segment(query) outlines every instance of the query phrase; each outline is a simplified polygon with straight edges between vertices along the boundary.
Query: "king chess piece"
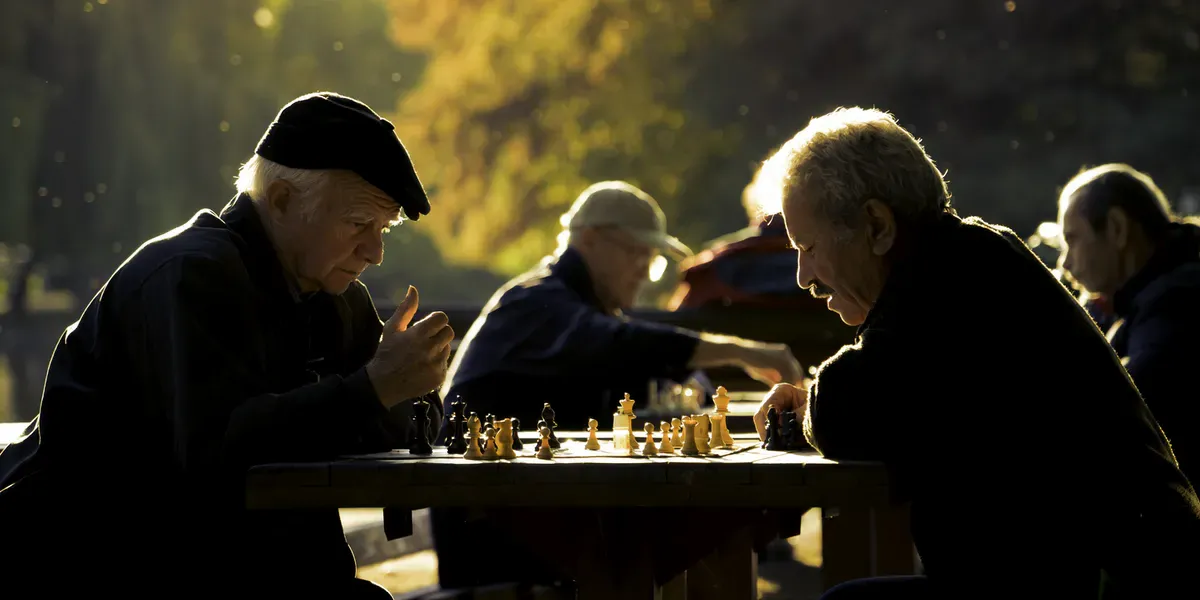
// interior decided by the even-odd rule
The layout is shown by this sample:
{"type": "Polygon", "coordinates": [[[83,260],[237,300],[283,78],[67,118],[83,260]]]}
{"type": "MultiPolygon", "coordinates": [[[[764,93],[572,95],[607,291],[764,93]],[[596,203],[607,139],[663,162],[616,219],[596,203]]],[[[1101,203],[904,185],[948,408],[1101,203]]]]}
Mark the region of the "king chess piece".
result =
{"type": "Polygon", "coordinates": [[[619,408],[613,415],[613,437],[612,441],[614,450],[621,450],[636,449],[636,445],[631,448],[629,444],[629,436],[626,436],[626,432],[632,429],[632,422],[636,417],[633,411],[633,406],[636,401],[630,398],[630,393],[624,393],[624,398],[619,401],[619,408]]]}
{"type": "Polygon", "coordinates": [[[414,443],[410,448],[410,453],[417,455],[428,455],[432,454],[432,448],[429,439],[429,412],[430,406],[428,401],[422,400],[418,400],[414,402],[414,420],[416,428],[414,443]]]}
{"type": "MultiPolygon", "coordinates": [[[[716,408],[716,413],[724,416],[729,414],[728,406],[731,400],[724,386],[718,386],[716,395],[713,396],[713,401],[716,408]]],[[[722,425],[720,441],[720,446],[731,448],[734,446],[733,438],[726,425],[722,425]]]]}
{"type": "Polygon", "coordinates": [[[560,443],[555,434],[555,428],[558,426],[555,420],[555,412],[551,407],[550,403],[544,403],[544,407],[541,414],[542,419],[547,424],[545,425],[549,430],[549,440],[550,448],[556,449],[560,447],[560,443]]]}
{"type": "Polygon", "coordinates": [[[456,438],[458,434],[457,415],[461,402],[457,400],[449,402],[449,411],[445,417],[448,423],[447,434],[440,444],[448,448],[456,438]]]}
{"type": "Polygon", "coordinates": [[[589,428],[587,441],[585,445],[585,449],[593,451],[600,450],[601,447],[597,437],[598,420],[594,419],[589,419],[588,424],[589,428]]]}
{"type": "Polygon", "coordinates": [[[523,443],[520,437],[520,422],[518,418],[511,418],[512,424],[512,450],[523,450],[523,443]]]}
{"type": "Polygon", "coordinates": [[[452,412],[449,418],[449,422],[451,433],[448,437],[447,453],[451,455],[462,455],[466,450],[466,433],[467,425],[464,413],[465,403],[458,401],[452,402],[452,412]]]}

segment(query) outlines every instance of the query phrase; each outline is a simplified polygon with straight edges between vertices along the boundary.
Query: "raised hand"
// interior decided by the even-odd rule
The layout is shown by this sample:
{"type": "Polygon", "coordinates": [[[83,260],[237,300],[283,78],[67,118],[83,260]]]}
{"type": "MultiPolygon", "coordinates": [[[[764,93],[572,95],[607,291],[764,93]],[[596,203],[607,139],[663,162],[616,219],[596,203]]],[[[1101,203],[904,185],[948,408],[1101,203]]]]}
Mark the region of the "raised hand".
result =
{"type": "Polygon", "coordinates": [[[418,309],[419,297],[416,287],[410,286],[405,297],[385,324],[380,343],[374,356],[366,366],[368,375],[381,402],[388,408],[402,401],[427,394],[442,384],[446,375],[450,353],[450,344],[454,337],[447,315],[440,311],[431,313],[417,322],[411,322],[418,309]]]}

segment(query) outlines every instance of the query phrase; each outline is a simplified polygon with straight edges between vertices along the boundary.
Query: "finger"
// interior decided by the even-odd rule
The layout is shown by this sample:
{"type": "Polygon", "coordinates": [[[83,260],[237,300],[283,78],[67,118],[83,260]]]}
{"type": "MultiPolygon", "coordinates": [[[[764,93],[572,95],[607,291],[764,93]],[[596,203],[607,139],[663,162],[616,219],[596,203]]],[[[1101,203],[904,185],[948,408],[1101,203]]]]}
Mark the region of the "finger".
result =
{"type": "Polygon", "coordinates": [[[448,344],[441,349],[435,357],[435,363],[441,367],[442,372],[442,376],[444,379],[445,372],[448,368],[449,359],[451,350],[448,344]]]}
{"type": "Polygon", "coordinates": [[[449,324],[448,316],[444,312],[436,311],[427,315],[423,318],[412,325],[412,328],[418,335],[428,337],[434,337],[444,328],[448,328],[449,324]]]}
{"type": "Polygon", "coordinates": [[[761,442],[766,440],[766,421],[765,408],[767,405],[765,401],[759,408],[753,416],[753,421],[761,442]]]}
{"type": "Polygon", "coordinates": [[[430,339],[432,352],[437,353],[449,348],[450,343],[454,337],[454,332],[452,328],[448,327],[445,327],[440,330],[430,339]]]}
{"type": "Polygon", "coordinates": [[[404,331],[408,328],[410,323],[418,308],[419,300],[419,295],[416,288],[410,285],[403,300],[398,305],[392,316],[386,324],[390,330],[399,331],[404,331]]]}

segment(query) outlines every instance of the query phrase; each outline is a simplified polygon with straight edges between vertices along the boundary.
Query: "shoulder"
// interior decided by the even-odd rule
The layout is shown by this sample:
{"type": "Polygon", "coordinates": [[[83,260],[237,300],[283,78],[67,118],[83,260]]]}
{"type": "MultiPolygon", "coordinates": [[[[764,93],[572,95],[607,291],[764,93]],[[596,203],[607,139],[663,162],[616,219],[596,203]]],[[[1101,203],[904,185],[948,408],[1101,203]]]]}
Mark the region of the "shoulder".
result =
{"type": "Polygon", "coordinates": [[[1190,262],[1179,266],[1156,279],[1138,294],[1135,300],[1139,317],[1148,318],[1169,315],[1174,319],[1200,323],[1200,262],[1190,262]]]}
{"type": "Polygon", "coordinates": [[[241,281],[250,284],[243,257],[243,247],[238,235],[231,230],[212,211],[202,210],[182,225],[145,242],[117,269],[107,286],[118,295],[142,288],[148,283],[166,280],[183,281],[218,278],[224,282],[241,281]]]}

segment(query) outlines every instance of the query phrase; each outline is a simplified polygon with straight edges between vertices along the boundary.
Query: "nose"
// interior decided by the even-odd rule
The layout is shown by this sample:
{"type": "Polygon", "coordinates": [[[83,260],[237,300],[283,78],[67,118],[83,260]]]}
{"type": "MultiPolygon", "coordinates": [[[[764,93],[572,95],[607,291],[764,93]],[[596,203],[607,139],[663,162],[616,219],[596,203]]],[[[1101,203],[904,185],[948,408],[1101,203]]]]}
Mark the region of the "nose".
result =
{"type": "Polygon", "coordinates": [[[797,252],[797,263],[796,282],[799,287],[805,289],[809,289],[813,284],[816,278],[815,272],[809,262],[805,257],[804,252],[797,252]]]}
{"type": "Polygon", "coordinates": [[[384,245],[382,237],[382,230],[370,235],[358,244],[357,251],[358,256],[373,266],[382,264],[384,253],[384,245]]]}

